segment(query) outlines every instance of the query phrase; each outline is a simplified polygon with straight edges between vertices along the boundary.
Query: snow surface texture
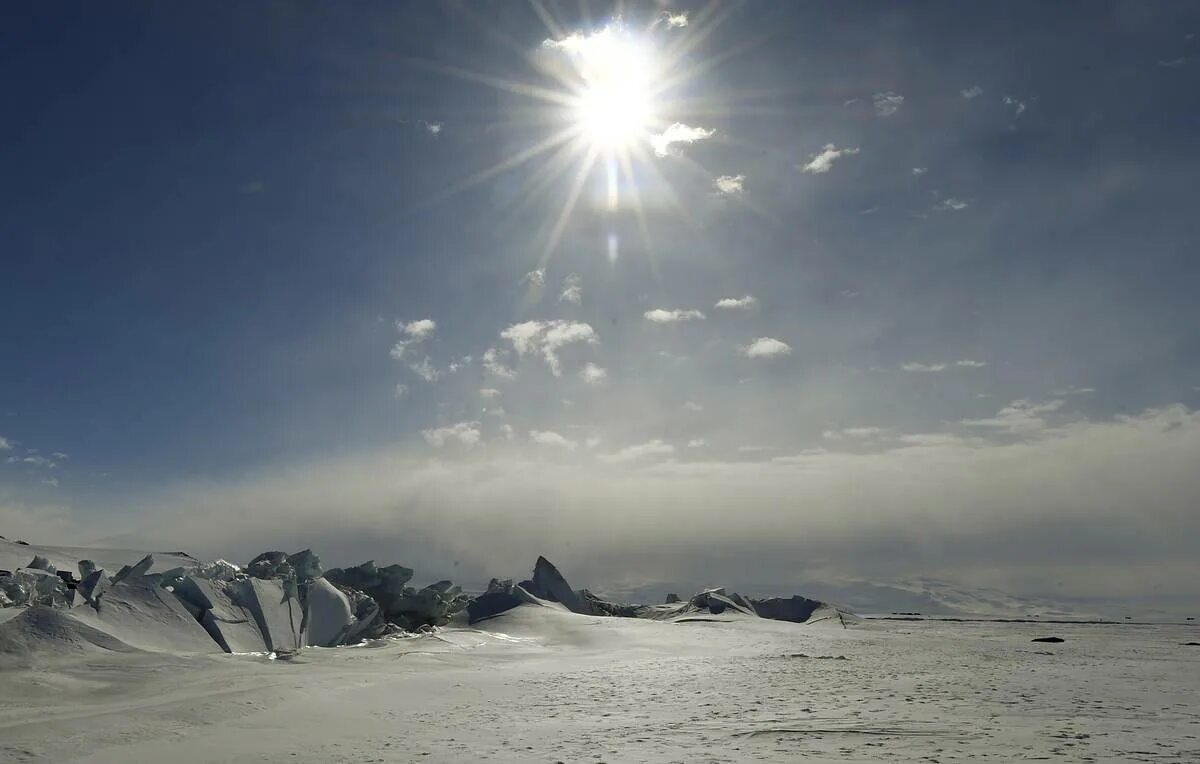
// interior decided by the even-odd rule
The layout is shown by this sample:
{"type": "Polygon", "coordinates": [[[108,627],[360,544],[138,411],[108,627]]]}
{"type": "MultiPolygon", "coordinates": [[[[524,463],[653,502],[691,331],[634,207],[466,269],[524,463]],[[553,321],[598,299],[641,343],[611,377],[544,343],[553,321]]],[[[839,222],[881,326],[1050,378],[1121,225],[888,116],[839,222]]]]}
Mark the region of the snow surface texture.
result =
{"type": "MultiPolygon", "coordinates": [[[[571,587],[553,565],[541,558],[527,582],[493,581],[487,593],[447,616],[462,597],[448,581],[415,592],[406,586],[411,570],[367,565],[321,575],[314,554],[270,555],[246,567],[267,578],[248,577],[231,566],[151,558],[100,593],[96,605],[68,587],[70,602],[0,609],[0,762],[427,761],[928,761],[933,760],[1200,761],[1200,652],[1195,625],[1037,624],[862,620],[806,598],[756,600],[716,589],[668,605],[642,606],[611,603],[571,587]],[[432,631],[398,631],[363,642],[349,636],[364,616],[388,612],[411,625],[417,607],[446,626],[432,631]],[[292,645],[316,640],[353,646],[292,652],[292,645]],[[381,602],[338,581],[351,581],[378,593],[381,602]],[[1045,636],[1062,636],[1063,643],[1032,643],[1045,636]],[[641,617],[607,617],[610,610],[641,617]]],[[[79,549],[75,560],[118,569],[140,558],[79,549]]],[[[50,566],[69,563],[48,547],[38,552],[50,566]]],[[[32,562],[34,550],[23,547],[17,568],[32,562]]]]}

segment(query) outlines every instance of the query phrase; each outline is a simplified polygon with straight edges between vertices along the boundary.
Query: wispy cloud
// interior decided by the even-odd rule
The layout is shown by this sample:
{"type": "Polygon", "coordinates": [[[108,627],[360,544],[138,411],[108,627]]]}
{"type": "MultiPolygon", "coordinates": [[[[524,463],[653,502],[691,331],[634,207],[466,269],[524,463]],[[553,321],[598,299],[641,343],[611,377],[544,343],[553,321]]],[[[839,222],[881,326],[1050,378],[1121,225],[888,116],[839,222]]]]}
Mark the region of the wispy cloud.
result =
{"type": "Polygon", "coordinates": [[[434,366],[429,356],[425,356],[421,361],[408,363],[408,368],[415,374],[427,382],[432,383],[438,381],[443,373],[434,366]]]}
{"type": "Polygon", "coordinates": [[[12,443],[7,438],[0,436],[0,450],[11,450],[13,447],[12,443]]]}
{"type": "Polygon", "coordinates": [[[1187,59],[1183,57],[1178,57],[1176,58],[1163,60],[1161,59],[1157,61],[1158,66],[1168,68],[1177,68],[1181,67],[1185,64],[1187,59]]]}
{"type": "Polygon", "coordinates": [[[867,439],[879,437],[887,432],[883,428],[871,426],[865,426],[863,427],[850,427],[837,430],[827,430],[822,433],[823,438],[831,440],[856,439],[867,439]]]}
{"type": "Polygon", "coordinates": [[[644,312],[644,318],[652,322],[662,324],[684,322],[696,320],[704,320],[705,316],[701,311],[692,309],[687,310],[683,309],[677,309],[669,310],[659,308],[644,312]]]}
{"type": "Polygon", "coordinates": [[[582,304],[582,277],[573,273],[564,278],[562,290],[559,297],[559,302],[566,302],[577,305],[582,304]]]}
{"type": "Polygon", "coordinates": [[[550,431],[546,431],[530,430],[529,435],[530,439],[535,443],[571,451],[575,449],[578,445],[576,441],[571,440],[556,432],[550,431]]]}
{"type": "Polygon", "coordinates": [[[507,366],[503,357],[506,352],[495,348],[490,348],[482,355],[482,365],[487,372],[497,377],[509,379],[515,378],[516,374],[515,370],[507,366]]]}
{"type": "Polygon", "coordinates": [[[480,397],[486,399],[493,399],[498,397],[502,394],[500,390],[493,388],[481,388],[479,392],[480,397]]]}
{"type": "Polygon", "coordinates": [[[905,100],[904,96],[894,92],[888,91],[874,94],[873,101],[875,112],[878,116],[887,117],[894,115],[903,105],[905,100]]]}
{"type": "Polygon", "coordinates": [[[902,364],[900,368],[904,371],[908,372],[929,373],[940,372],[952,368],[982,368],[987,366],[987,362],[965,359],[941,362],[927,364],[916,362],[910,362],[902,364]]]}
{"type": "Polygon", "coordinates": [[[703,411],[704,407],[700,404],[693,401],[688,401],[683,404],[684,409],[694,413],[699,413],[703,411]]]}
{"type": "Polygon", "coordinates": [[[910,173],[914,176],[920,176],[925,174],[929,171],[927,167],[913,167],[910,173]]]}
{"type": "Polygon", "coordinates": [[[1052,391],[1052,395],[1059,396],[1082,395],[1095,393],[1097,389],[1090,387],[1082,387],[1068,386],[1064,388],[1052,391]]]}
{"type": "Polygon", "coordinates": [[[969,100],[973,99],[983,94],[984,90],[978,85],[973,85],[960,91],[962,97],[969,100]]]}
{"type": "Polygon", "coordinates": [[[464,446],[469,448],[481,443],[480,421],[464,421],[447,426],[422,430],[421,433],[427,443],[435,447],[440,448],[449,443],[455,441],[464,446]]]}
{"type": "Polygon", "coordinates": [[[410,347],[417,345],[432,336],[436,330],[436,322],[431,319],[419,319],[407,323],[400,321],[396,322],[396,330],[405,338],[398,341],[393,347],[390,352],[391,357],[400,360],[404,359],[410,347]]]}
{"type": "Polygon", "coordinates": [[[563,347],[577,343],[596,344],[598,338],[593,328],[586,323],[560,320],[528,321],[513,325],[501,332],[501,337],[511,342],[518,355],[522,356],[533,353],[541,355],[554,376],[561,376],[561,365],[558,353],[563,347]]]}
{"type": "Polygon", "coordinates": [[[713,181],[713,185],[716,191],[722,195],[731,196],[740,194],[744,192],[745,175],[740,174],[738,175],[724,175],[716,177],[713,181]]]}
{"type": "Polygon", "coordinates": [[[961,211],[970,205],[966,202],[954,197],[948,197],[936,205],[935,209],[939,211],[961,211]]]}
{"type": "Polygon", "coordinates": [[[1027,399],[1018,399],[1001,409],[994,417],[978,419],[963,419],[961,424],[972,427],[994,428],[1016,434],[1026,434],[1042,430],[1047,426],[1043,415],[1057,411],[1065,404],[1063,400],[1053,400],[1042,403],[1035,403],[1027,399]]]}
{"type": "Polygon", "coordinates": [[[580,372],[580,376],[584,382],[590,385],[601,385],[607,381],[608,375],[607,370],[589,361],[580,372]]]}
{"type": "Polygon", "coordinates": [[[626,447],[614,453],[600,455],[601,460],[611,463],[628,462],[653,457],[660,457],[673,455],[676,451],[674,446],[659,439],[655,439],[645,443],[626,447]]]}
{"type": "Polygon", "coordinates": [[[443,123],[439,121],[430,121],[422,120],[420,124],[425,128],[428,133],[435,137],[439,136],[443,129],[443,123]]]}
{"type": "Polygon", "coordinates": [[[859,154],[859,148],[846,148],[838,149],[833,143],[825,145],[821,151],[811,155],[811,160],[806,164],[799,166],[803,172],[815,174],[823,174],[829,172],[834,162],[842,156],[859,154]]]}
{"type": "Polygon", "coordinates": [[[1007,95],[1003,97],[1003,103],[1010,106],[1015,110],[1014,117],[1018,117],[1026,111],[1028,103],[1013,96],[1007,95]]]}
{"type": "Polygon", "coordinates": [[[687,444],[687,448],[700,448],[705,447],[707,443],[706,439],[702,438],[695,438],[689,440],[687,444]]]}
{"type": "Polygon", "coordinates": [[[545,269],[539,268],[525,274],[520,281],[518,285],[523,285],[528,284],[533,287],[543,287],[545,283],[545,278],[546,274],[545,269]]]}
{"type": "Polygon", "coordinates": [[[408,385],[401,383],[397,383],[393,389],[393,396],[396,398],[400,398],[406,395],[408,391],[408,385]]]}
{"type": "Polygon", "coordinates": [[[689,126],[681,123],[676,122],[669,126],[660,134],[650,136],[650,143],[656,155],[660,157],[668,156],[672,151],[672,144],[691,144],[697,141],[706,139],[715,134],[715,130],[689,126]]]}
{"type": "Polygon", "coordinates": [[[758,305],[758,301],[753,295],[744,295],[743,297],[737,298],[723,298],[717,301],[714,307],[717,309],[728,310],[748,310],[752,309],[758,305]]]}
{"type": "Polygon", "coordinates": [[[768,337],[761,337],[756,339],[748,345],[741,348],[741,352],[746,356],[753,359],[762,358],[775,358],[790,354],[792,350],[791,346],[780,340],[768,337]]]}

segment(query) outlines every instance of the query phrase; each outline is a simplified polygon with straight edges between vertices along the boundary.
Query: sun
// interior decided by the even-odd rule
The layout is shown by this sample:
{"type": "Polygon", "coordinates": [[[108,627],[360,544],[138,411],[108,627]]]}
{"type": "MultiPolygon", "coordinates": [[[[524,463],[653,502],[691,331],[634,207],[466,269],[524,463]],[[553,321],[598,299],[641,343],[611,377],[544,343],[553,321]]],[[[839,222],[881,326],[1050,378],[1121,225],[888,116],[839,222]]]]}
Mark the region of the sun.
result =
{"type": "Polygon", "coordinates": [[[577,38],[569,48],[580,78],[580,82],[571,107],[572,116],[584,139],[594,147],[605,152],[627,151],[638,144],[645,144],[656,121],[654,106],[657,68],[653,50],[648,42],[630,34],[620,27],[611,26],[586,38],[577,38]]]}

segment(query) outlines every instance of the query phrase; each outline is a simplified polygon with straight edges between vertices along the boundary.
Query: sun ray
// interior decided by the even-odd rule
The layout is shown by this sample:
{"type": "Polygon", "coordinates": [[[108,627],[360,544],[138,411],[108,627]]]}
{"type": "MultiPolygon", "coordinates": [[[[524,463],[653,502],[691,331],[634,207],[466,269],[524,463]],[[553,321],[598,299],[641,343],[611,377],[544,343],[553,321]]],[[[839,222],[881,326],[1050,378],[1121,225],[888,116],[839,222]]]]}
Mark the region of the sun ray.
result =
{"type": "Polygon", "coordinates": [[[552,255],[564,230],[577,201],[583,186],[593,166],[599,150],[593,145],[587,151],[581,162],[561,211],[557,219],[539,260],[539,268],[544,268],[552,255]]]}
{"type": "Polygon", "coordinates": [[[440,203],[453,196],[518,166],[574,138],[577,131],[571,128],[566,128],[530,147],[460,181],[431,197],[421,204],[416,206],[412,211],[418,211],[440,203]]]}

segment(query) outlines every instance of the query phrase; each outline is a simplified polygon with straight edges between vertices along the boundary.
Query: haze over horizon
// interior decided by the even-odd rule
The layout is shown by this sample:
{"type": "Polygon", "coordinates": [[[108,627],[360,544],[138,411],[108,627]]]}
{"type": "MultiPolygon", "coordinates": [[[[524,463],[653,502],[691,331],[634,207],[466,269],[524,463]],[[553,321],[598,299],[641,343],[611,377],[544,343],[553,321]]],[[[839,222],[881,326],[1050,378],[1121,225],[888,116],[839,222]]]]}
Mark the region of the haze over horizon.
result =
{"type": "Polygon", "coordinates": [[[264,549],[313,547],[330,565],[376,558],[416,567],[419,577],[477,581],[519,574],[543,553],[584,584],[624,591],[665,582],[791,587],[808,581],[935,579],[1076,603],[1117,603],[1148,611],[1192,612],[1200,578],[1200,301],[1196,300],[1200,140],[1200,5],[1134,2],[1047,3],[631,4],[585,14],[576,2],[311,6],[281,4],[6,7],[0,33],[10,116],[3,130],[0,308],[0,535],[49,544],[103,541],[245,560],[264,549]]]}

